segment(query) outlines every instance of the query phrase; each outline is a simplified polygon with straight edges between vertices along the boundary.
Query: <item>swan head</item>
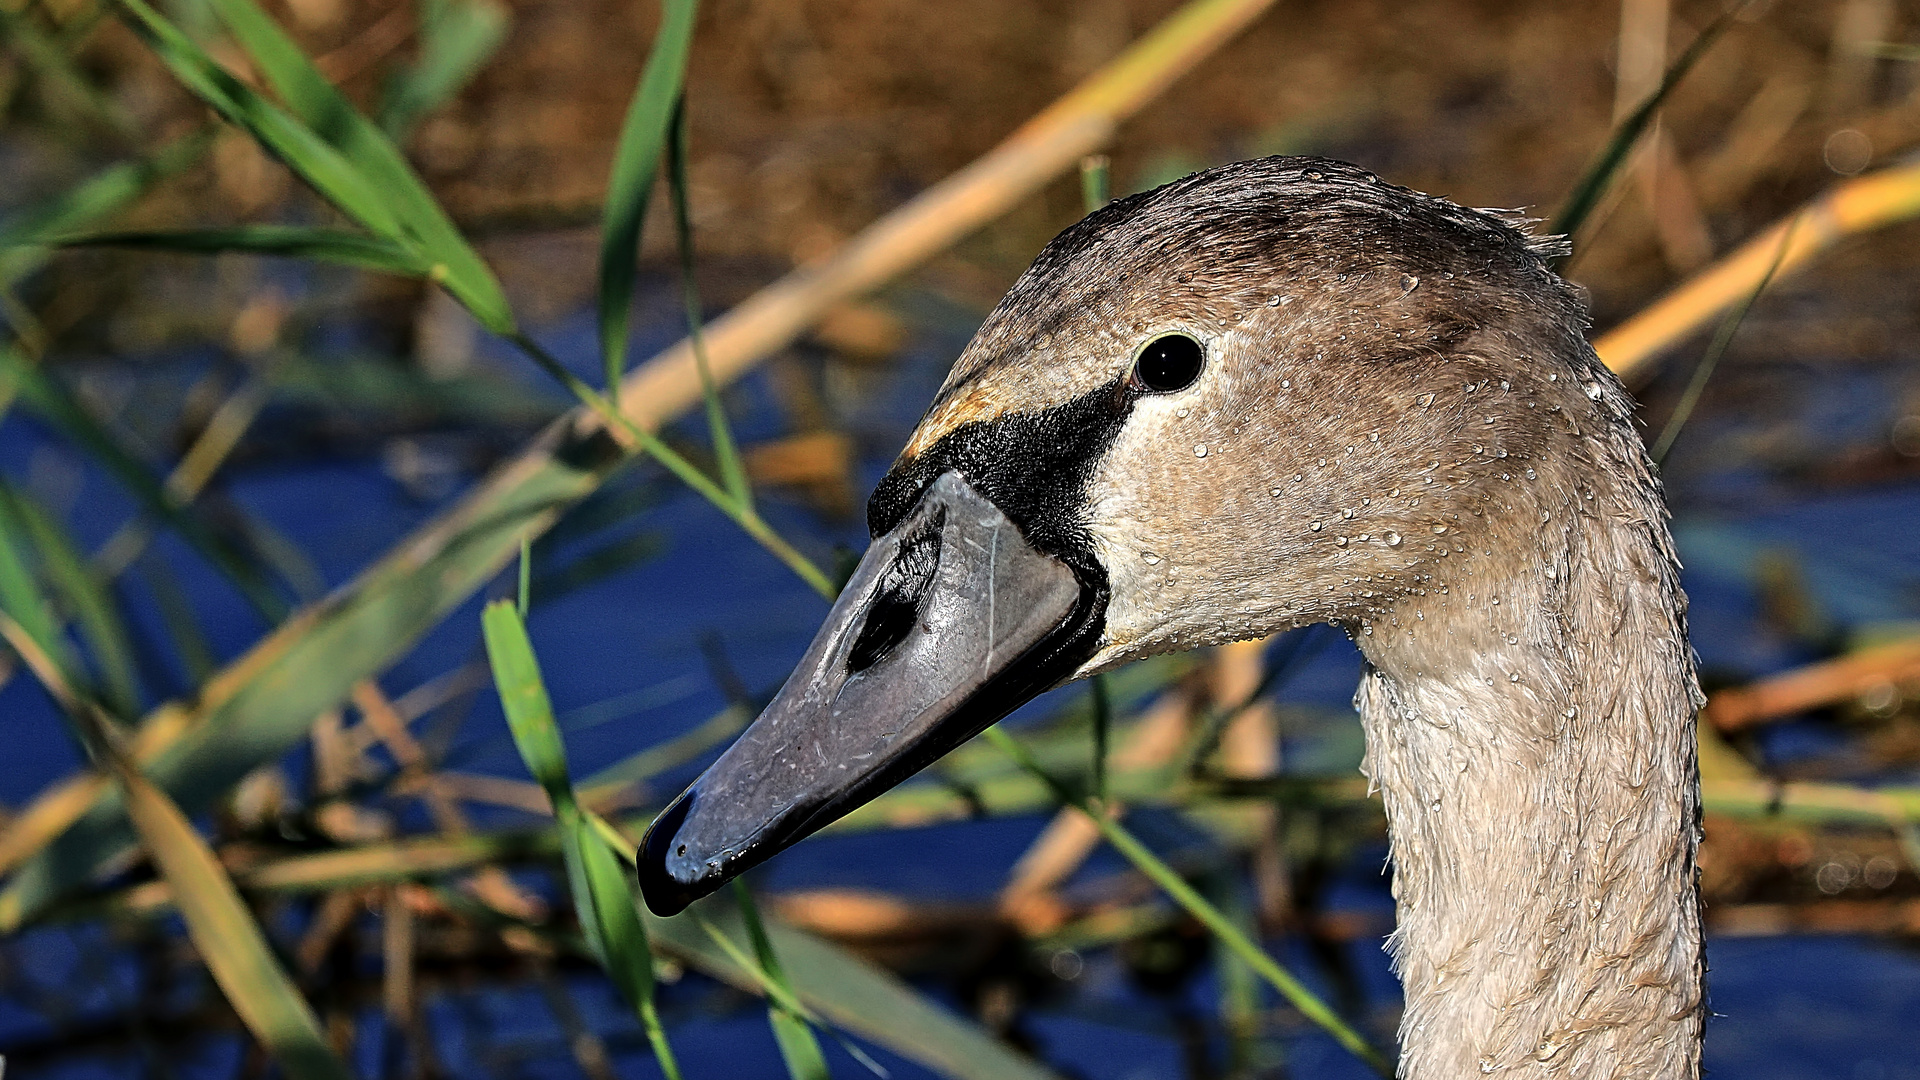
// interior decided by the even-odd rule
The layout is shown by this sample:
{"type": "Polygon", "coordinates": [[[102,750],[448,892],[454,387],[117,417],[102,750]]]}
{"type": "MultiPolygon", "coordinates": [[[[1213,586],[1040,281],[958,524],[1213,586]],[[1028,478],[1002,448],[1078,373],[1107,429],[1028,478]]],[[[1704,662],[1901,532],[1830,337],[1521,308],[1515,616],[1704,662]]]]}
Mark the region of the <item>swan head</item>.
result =
{"type": "Polygon", "coordinates": [[[872,544],[799,666],[765,712],[651,827],[640,858],[643,893],[652,909],[666,915],[896,784],[1050,686],[1149,655],[1241,640],[1324,620],[1355,630],[1473,557],[1542,529],[1536,507],[1579,479],[1595,429],[1622,423],[1626,400],[1586,346],[1581,305],[1543,260],[1553,247],[1497,217],[1389,185],[1357,167],[1318,158],[1272,158],[1213,169],[1101,208],[1051,242],[978,330],[867,508],[872,544]]]}

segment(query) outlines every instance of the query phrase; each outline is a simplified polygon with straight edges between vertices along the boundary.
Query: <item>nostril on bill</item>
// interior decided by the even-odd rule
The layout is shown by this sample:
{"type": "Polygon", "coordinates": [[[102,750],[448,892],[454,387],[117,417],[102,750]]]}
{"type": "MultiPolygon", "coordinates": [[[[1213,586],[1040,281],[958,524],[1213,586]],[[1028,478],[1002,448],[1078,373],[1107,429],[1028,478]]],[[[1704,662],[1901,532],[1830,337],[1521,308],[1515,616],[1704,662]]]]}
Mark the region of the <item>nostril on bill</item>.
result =
{"type": "Polygon", "coordinates": [[[939,565],[945,513],[943,509],[915,532],[901,541],[898,554],[878,584],[861,629],[847,655],[847,669],[852,675],[867,670],[891,653],[912,631],[939,565]]]}

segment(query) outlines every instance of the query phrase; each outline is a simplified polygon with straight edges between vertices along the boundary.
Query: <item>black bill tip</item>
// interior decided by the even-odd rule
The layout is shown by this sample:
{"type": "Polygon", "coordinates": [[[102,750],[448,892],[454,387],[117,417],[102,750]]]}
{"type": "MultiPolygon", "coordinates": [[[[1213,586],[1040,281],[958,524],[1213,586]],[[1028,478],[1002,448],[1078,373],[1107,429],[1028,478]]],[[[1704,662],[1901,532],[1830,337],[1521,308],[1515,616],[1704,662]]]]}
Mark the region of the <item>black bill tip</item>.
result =
{"type": "Polygon", "coordinates": [[[715,891],[724,880],[710,869],[690,864],[688,846],[677,836],[697,797],[697,791],[689,789],[657,816],[642,840],[638,865],[639,885],[648,908],[656,915],[667,917],[680,913],[696,900],[715,891]]]}

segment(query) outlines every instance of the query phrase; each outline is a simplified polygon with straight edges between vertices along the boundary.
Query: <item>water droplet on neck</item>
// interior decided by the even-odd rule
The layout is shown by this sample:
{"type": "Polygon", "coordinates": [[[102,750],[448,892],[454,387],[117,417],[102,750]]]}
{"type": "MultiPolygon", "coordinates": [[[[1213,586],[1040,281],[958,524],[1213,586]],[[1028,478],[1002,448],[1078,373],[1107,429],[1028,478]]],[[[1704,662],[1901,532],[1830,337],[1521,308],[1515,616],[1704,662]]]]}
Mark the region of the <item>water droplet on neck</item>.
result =
{"type": "Polygon", "coordinates": [[[1182,419],[1187,418],[1190,414],[1190,409],[1186,407],[1183,407],[1176,409],[1176,417],[1182,419]]]}
{"type": "Polygon", "coordinates": [[[1149,565],[1159,565],[1162,561],[1162,557],[1157,554],[1150,551],[1146,551],[1142,552],[1142,560],[1149,565]]]}
{"type": "Polygon", "coordinates": [[[1208,449],[1205,444],[1196,444],[1194,447],[1194,453],[1196,457],[1201,458],[1207,457],[1208,449]]]}
{"type": "Polygon", "coordinates": [[[1323,527],[1323,523],[1320,521],[1314,521],[1309,524],[1309,530],[1316,532],[1321,531],[1323,527]]]}
{"type": "Polygon", "coordinates": [[[1281,303],[1281,298],[1279,295],[1275,295],[1268,298],[1267,302],[1267,306],[1272,307],[1278,307],[1281,303]]]}
{"type": "Polygon", "coordinates": [[[1438,535],[1445,534],[1448,530],[1447,525],[1435,523],[1430,527],[1433,534],[1438,535]]]}
{"type": "Polygon", "coordinates": [[[1399,533],[1390,531],[1384,535],[1384,539],[1389,547],[1397,547],[1401,545],[1403,541],[1402,537],[1399,533]]]}

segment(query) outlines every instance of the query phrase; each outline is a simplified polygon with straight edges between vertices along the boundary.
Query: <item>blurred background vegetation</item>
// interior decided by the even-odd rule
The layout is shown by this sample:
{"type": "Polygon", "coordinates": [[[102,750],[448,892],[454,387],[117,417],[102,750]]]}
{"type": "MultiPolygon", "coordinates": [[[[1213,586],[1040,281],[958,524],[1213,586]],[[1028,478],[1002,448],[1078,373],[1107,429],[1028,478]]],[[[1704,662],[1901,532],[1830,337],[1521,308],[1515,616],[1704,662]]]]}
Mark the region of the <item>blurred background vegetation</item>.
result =
{"type": "Polygon", "coordinates": [[[659,921],[636,910],[624,860],[647,821],[776,688],[825,610],[820,594],[864,542],[861,506],[975,324],[1045,241],[1097,199],[1264,153],[1324,153],[1453,200],[1556,218],[1586,177],[1600,182],[1564,269],[1589,295],[1603,356],[1629,379],[1663,460],[1711,702],[1703,732],[1712,1005],[1708,1067],[1744,1077],[1920,1077],[1920,878],[1920,366],[1920,163],[1920,8],[1894,0],[1617,3],[1015,0],[647,0],[0,0],[0,725],[0,1054],[16,1075],[1361,1076],[1392,1041],[1399,996],[1379,947],[1391,924],[1381,816],[1357,773],[1356,654],[1329,628],[1143,665],[1061,692],[687,916],[659,921]],[[707,318],[708,381],[682,337],[707,318]]]}

